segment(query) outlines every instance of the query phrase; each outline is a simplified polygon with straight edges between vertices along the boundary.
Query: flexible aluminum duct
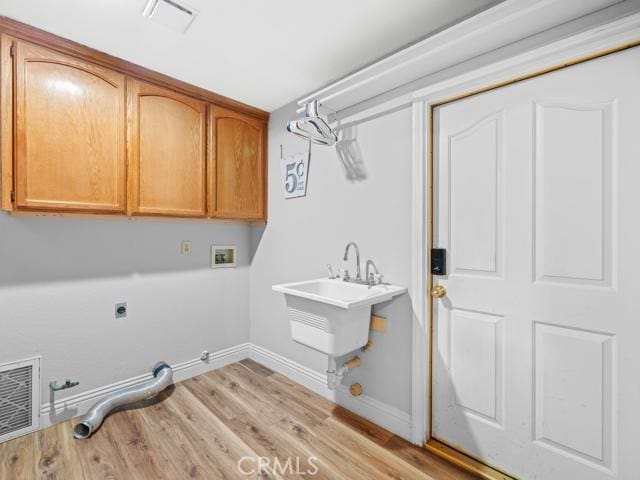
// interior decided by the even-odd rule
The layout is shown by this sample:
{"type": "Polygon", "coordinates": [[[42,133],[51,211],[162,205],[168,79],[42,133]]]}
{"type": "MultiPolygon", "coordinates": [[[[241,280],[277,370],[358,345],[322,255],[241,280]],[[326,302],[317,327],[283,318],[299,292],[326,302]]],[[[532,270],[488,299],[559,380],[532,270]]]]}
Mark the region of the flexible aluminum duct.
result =
{"type": "Polygon", "coordinates": [[[107,414],[114,409],[132,403],[154,397],[159,393],[172,384],[173,376],[172,368],[164,362],[160,362],[154,366],[152,371],[154,378],[140,385],[129,387],[116,392],[97,402],[74,428],[74,437],[77,439],[85,439],[89,437],[99,428],[107,414]]]}

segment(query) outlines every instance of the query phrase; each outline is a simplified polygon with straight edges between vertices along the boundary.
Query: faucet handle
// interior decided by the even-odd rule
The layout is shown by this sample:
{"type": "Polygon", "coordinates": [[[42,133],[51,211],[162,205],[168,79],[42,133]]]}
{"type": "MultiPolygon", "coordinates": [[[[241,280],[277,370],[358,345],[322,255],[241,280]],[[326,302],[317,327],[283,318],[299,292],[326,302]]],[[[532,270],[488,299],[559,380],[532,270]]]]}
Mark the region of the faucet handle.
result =
{"type": "Polygon", "coordinates": [[[338,278],[334,273],[331,264],[327,264],[327,267],[329,275],[329,279],[334,279],[338,278]]]}
{"type": "Polygon", "coordinates": [[[382,274],[376,273],[371,272],[367,280],[369,285],[371,286],[378,285],[383,283],[383,278],[384,276],[382,274]]]}
{"type": "Polygon", "coordinates": [[[342,273],[343,280],[345,281],[349,281],[351,277],[350,276],[348,269],[339,269],[338,272],[337,278],[340,278],[340,274],[342,273]]]}

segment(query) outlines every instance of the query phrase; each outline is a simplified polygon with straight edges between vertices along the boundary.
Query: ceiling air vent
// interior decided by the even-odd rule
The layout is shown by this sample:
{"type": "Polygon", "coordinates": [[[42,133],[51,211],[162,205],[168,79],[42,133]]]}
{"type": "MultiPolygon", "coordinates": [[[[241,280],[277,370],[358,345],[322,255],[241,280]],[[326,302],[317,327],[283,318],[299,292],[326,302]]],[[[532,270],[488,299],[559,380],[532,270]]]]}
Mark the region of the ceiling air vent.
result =
{"type": "Polygon", "coordinates": [[[40,364],[39,357],[0,366],[0,443],[24,434],[37,430],[40,424],[39,408],[40,404],[39,380],[40,364]]]}
{"type": "Polygon", "coordinates": [[[187,30],[199,12],[191,7],[177,0],[149,0],[146,5],[143,14],[155,22],[166,27],[178,32],[183,33],[187,30]]]}

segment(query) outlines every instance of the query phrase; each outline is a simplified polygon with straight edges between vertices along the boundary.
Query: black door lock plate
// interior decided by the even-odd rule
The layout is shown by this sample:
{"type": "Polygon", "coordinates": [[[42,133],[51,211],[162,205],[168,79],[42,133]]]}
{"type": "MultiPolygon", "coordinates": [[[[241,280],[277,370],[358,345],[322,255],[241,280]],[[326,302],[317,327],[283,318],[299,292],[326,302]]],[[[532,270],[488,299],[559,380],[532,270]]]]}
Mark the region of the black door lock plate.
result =
{"type": "Polygon", "coordinates": [[[446,264],[446,249],[440,248],[433,248],[431,251],[431,275],[447,275],[446,264]]]}

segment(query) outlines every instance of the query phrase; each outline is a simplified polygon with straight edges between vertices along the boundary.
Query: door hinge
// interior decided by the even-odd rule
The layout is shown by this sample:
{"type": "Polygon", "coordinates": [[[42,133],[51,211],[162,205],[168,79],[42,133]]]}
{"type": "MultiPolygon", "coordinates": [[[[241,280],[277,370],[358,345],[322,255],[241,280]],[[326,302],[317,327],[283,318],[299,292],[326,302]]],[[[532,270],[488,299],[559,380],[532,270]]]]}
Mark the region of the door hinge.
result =
{"type": "Polygon", "coordinates": [[[11,203],[15,203],[15,191],[11,191],[10,193],[10,197],[11,203]]]}
{"type": "Polygon", "coordinates": [[[10,56],[13,57],[15,56],[16,48],[16,44],[14,43],[12,43],[10,47],[10,56]]]}

